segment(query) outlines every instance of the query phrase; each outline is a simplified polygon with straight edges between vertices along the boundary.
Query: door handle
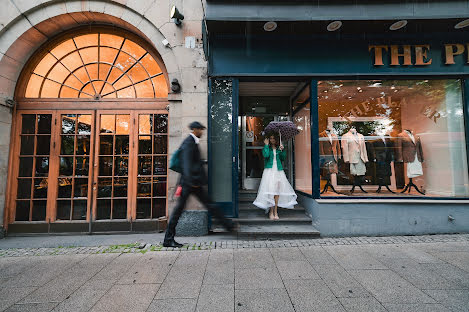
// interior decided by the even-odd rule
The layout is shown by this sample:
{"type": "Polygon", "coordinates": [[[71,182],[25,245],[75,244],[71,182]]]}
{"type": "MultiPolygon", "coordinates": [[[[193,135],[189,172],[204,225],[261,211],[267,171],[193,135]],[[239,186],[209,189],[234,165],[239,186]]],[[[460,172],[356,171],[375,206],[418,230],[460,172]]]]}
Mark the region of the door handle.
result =
{"type": "Polygon", "coordinates": [[[232,159],[233,161],[234,164],[236,161],[236,157],[234,155],[232,159]]]}

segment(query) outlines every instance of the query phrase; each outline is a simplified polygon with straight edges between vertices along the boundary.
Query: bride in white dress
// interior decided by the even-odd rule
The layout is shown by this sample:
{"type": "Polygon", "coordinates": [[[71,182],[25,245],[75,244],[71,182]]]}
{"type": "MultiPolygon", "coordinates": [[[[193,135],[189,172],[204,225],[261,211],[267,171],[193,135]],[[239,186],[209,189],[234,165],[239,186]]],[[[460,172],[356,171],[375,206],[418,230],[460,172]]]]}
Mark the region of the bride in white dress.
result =
{"type": "Polygon", "coordinates": [[[285,160],[286,156],[286,153],[282,144],[278,145],[276,137],[272,135],[264,140],[265,145],[262,152],[264,159],[264,169],[256,200],[252,203],[258,207],[264,209],[266,213],[269,212],[269,218],[272,220],[279,220],[277,208],[278,207],[293,209],[297,202],[296,200],[297,196],[295,192],[289,183],[283,170],[281,161],[285,160]]]}

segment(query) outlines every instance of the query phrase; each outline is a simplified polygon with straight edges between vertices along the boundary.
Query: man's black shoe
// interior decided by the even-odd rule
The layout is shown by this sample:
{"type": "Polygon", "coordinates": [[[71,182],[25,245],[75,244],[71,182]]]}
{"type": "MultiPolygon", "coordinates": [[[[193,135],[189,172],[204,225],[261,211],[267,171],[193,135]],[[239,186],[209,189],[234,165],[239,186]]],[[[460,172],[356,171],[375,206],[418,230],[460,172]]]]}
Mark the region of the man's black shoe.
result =
{"type": "Polygon", "coordinates": [[[183,244],[177,243],[176,241],[172,240],[173,241],[165,242],[164,241],[163,246],[166,247],[180,248],[183,247],[183,244]]]}

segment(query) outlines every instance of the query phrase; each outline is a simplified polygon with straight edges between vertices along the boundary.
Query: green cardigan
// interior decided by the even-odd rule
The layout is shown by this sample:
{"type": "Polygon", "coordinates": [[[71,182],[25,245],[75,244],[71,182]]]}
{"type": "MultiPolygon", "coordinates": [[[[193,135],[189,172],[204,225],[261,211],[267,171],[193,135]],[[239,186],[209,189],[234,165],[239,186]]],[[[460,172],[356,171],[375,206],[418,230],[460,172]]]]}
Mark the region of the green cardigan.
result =
{"type": "MultiPolygon", "coordinates": [[[[264,168],[272,168],[273,164],[273,157],[274,153],[272,148],[268,145],[265,145],[262,152],[264,159],[264,168]]],[[[282,163],[285,159],[286,158],[286,154],[285,150],[280,151],[277,149],[276,157],[277,165],[277,169],[279,170],[283,170],[282,163]]]]}

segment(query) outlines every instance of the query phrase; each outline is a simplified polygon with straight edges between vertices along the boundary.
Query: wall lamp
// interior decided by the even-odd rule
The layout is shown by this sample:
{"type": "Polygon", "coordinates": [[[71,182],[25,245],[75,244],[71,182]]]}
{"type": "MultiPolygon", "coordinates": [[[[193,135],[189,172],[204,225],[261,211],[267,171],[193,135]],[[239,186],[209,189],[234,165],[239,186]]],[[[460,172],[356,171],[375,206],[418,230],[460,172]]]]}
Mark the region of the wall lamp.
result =
{"type": "Polygon", "coordinates": [[[172,6],[171,10],[170,11],[170,18],[173,19],[173,20],[176,25],[180,25],[182,20],[184,20],[184,15],[180,13],[176,7],[177,6],[172,6]]]}

